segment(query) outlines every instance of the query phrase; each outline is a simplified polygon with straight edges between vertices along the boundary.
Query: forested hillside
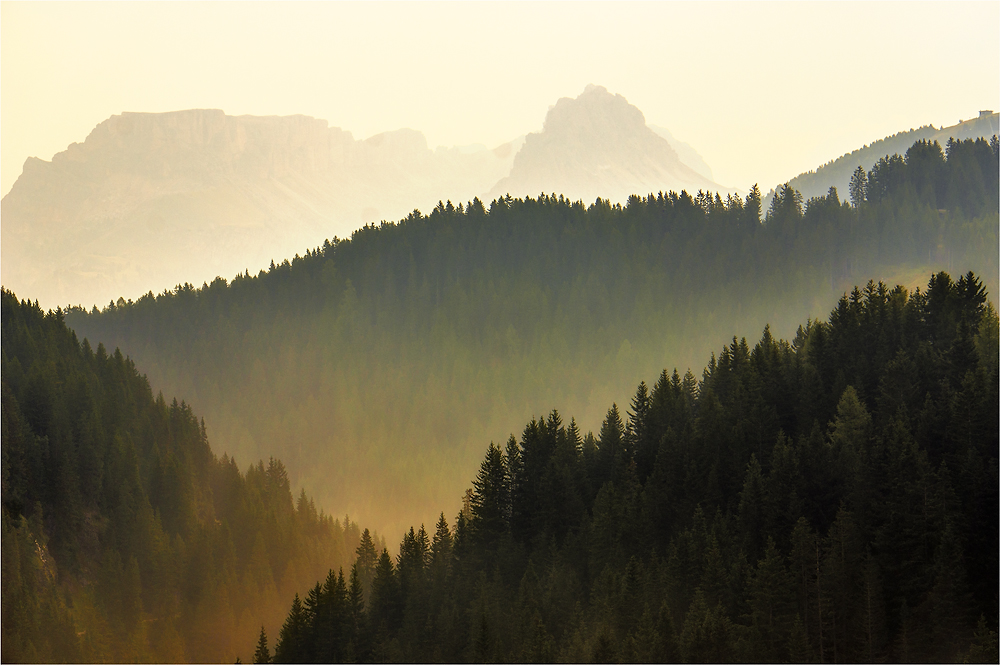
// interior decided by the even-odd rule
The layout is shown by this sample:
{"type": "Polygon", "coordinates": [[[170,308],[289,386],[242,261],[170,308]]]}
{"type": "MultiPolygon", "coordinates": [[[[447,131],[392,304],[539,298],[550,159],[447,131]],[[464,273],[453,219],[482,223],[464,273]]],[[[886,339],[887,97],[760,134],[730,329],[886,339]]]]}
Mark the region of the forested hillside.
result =
{"type": "Polygon", "coordinates": [[[489,446],[462,511],[450,525],[443,514],[430,532],[423,525],[404,534],[396,559],[363,543],[353,567],[295,600],[275,644],[260,635],[255,662],[288,662],[327,662],[353,658],[376,662],[996,662],[998,565],[998,318],[979,279],[971,272],[955,281],[943,271],[915,292],[871,283],[842,297],[826,321],[806,321],[790,341],[776,339],[766,327],[758,344],[735,338],[712,357],[700,378],[664,370],[650,385],[641,382],[626,407],[611,406],[596,438],[554,412],[528,422],[520,438],[489,446]]]}
{"type": "MultiPolygon", "coordinates": [[[[790,180],[789,185],[801,192],[805,198],[823,195],[831,185],[846,192],[852,175],[859,166],[868,172],[881,158],[904,152],[916,141],[938,142],[946,145],[949,139],[960,140],[987,138],[997,133],[999,115],[995,113],[981,112],[979,117],[964,121],[949,127],[935,127],[930,125],[898,133],[873,142],[829,162],[812,171],[800,174],[790,180]]],[[[765,199],[765,205],[769,205],[774,192],[769,192],[765,199]]]]}
{"type": "Polygon", "coordinates": [[[361,537],[356,523],[322,514],[304,493],[294,502],[285,468],[275,458],[240,469],[234,458],[212,454],[204,425],[185,402],[167,402],[119,351],[109,354],[101,344],[95,350],[66,327],[60,311],[46,313],[4,289],[2,295],[2,661],[6,662],[232,662],[240,646],[254,639],[262,625],[279,626],[286,598],[350,558],[361,537]]]}
{"type": "Polygon", "coordinates": [[[438,205],[428,216],[415,211],[399,223],[370,226],[257,274],[217,280],[198,289],[189,284],[130,303],[121,299],[100,311],[69,310],[65,318],[80,336],[124,349],[163,390],[183,396],[213,424],[213,445],[244,460],[280,455],[293,483],[301,482],[321,505],[347,511],[384,531],[424,520],[460,496],[483,437],[501,437],[552,404],[577,415],[583,428],[596,428],[608,404],[630,388],[636,376],[651,375],[664,365],[697,366],[721,335],[757,335],[768,321],[777,336],[791,336],[798,321],[817,315],[854,283],[880,278],[910,286],[938,270],[971,269],[982,275],[990,292],[997,292],[998,146],[995,140],[950,142],[946,152],[936,143],[917,142],[906,153],[882,160],[865,175],[852,204],[838,191],[804,201],[792,187],[781,186],[762,223],[758,189],[743,197],[671,192],[630,198],[626,206],[576,202],[553,196],[438,205]]]}

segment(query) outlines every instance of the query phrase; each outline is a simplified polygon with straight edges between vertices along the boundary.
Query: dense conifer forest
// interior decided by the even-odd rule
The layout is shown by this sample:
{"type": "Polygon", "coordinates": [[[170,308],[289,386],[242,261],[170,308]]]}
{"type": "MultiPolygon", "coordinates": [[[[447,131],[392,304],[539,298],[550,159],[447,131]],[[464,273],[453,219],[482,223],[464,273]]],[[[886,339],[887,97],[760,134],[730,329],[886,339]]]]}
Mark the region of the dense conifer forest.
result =
{"type": "Polygon", "coordinates": [[[998,590],[998,365],[1000,330],[988,293],[998,292],[999,145],[993,141],[921,142],[854,174],[848,191],[808,199],[782,185],[765,212],[756,186],[746,197],[671,192],[587,205],[558,196],[440,204],[430,213],[365,228],[263,271],[96,308],[49,311],[2,290],[2,659],[6,661],[336,661],[997,661],[998,590]],[[374,532],[316,509],[318,503],[404,537],[394,553],[374,532]]]}
{"type": "Polygon", "coordinates": [[[253,640],[263,624],[280,626],[286,597],[312,583],[330,564],[350,561],[361,536],[356,523],[324,515],[303,492],[294,502],[285,466],[275,458],[240,469],[235,459],[212,454],[204,425],[184,402],[166,401],[118,350],[111,354],[101,345],[94,349],[65,326],[61,310],[47,312],[5,290],[2,294],[2,661],[11,662],[231,662],[241,646],[253,640]]]}
{"type": "Polygon", "coordinates": [[[736,337],[711,358],[701,376],[664,371],[649,384],[640,383],[628,404],[611,406],[596,437],[554,411],[527,423],[519,437],[489,447],[457,518],[407,531],[394,558],[365,538],[350,569],[334,572],[293,603],[279,635],[260,632],[254,662],[403,661],[564,662],[997,662],[998,577],[998,317],[979,278],[971,272],[955,280],[942,271],[913,292],[871,282],[844,295],[825,321],[808,320],[789,342],[775,338],[768,327],[754,346],[736,337]]]}
{"type": "Polygon", "coordinates": [[[790,337],[799,321],[822,314],[840,294],[873,278],[913,287],[938,271],[974,270],[993,294],[998,290],[998,144],[994,141],[920,142],[855,174],[850,190],[804,200],[792,187],[780,186],[768,210],[762,211],[759,189],[744,197],[682,192],[631,197],[624,207],[599,200],[589,205],[553,196],[440,205],[426,216],[416,211],[403,221],[367,227],[260,273],[118,302],[99,311],[69,310],[65,319],[81,336],[127,352],[162,390],[184,396],[212,425],[214,446],[244,460],[281,456],[294,484],[302,483],[321,505],[335,506],[393,533],[459,496],[483,435],[500,437],[549,404],[576,415],[586,428],[597,428],[607,405],[629,391],[636,377],[653,375],[663,366],[698,367],[720,336],[754,336],[769,322],[776,335],[790,337]]]}

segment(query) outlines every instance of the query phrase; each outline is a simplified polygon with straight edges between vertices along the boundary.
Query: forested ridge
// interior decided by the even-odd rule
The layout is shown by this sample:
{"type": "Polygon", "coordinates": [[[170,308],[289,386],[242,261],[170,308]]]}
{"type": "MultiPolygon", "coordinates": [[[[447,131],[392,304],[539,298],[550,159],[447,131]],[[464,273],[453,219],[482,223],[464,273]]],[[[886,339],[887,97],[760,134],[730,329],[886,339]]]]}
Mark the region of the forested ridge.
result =
{"type": "Polygon", "coordinates": [[[612,404],[596,437],[554,412],[532,420],[503,445],[490,444],[461,511],[451,525],[442,514],[432,530],[409,528],[394,559],[365,539],[349,572],[332,573],[303,597],[296,595],[279,635],[260,632],[254,662],[402,661],[564,662],[997,662],[999,321],[979,278],[971,272],[955,280],[942,271],[913,292],[871,282],[844,295],[825,321],[806,321],[790,341],[776,339],[767,327],[754,347],[736,337],[711,358],[701,377],[664,370],[650,386],[641,382],[624,410],[612,404]]]}
{"type": "Polygon", "coordinates": [[[846,197],[834,190],[806,201],[788,185],[779,188],[762,221],[760,190],[745,197],[674,193],[633,197],[622,207],[552,196],[440,205],[430,213],[360,230],[254,276],[190,286],[89,312],[78,309],[44,312],[2,291],[3,660],[228,661],[257,641],[256,661],[997,660],[997,318],[986,291],[997,292],[998,141],[916,142],[906,153],[856,171],[846,197]],[[332,519],[292,485],[305,485],[320,503],[382,525],[417,522],[459,498],[485,439],[512,430],[546,403],[600,427],[596,436],[556,411],[531,420],[518,438],[490,447],[458,516],[407,531],[394,558],[380,539],[351,521],[332,519]],[[926,290],[869,283],[849,291],[826,321],[809,320],[785,343],[768,328],[754,348],[739,338],[771,321],[774,330],[792,332],[796,323],[870,276],[934,274],[926,290]],[[606,406],[663,366],[689,367],[727,330],[738,332],[699,377],[663,372],[627,405],[606,406]],[[168,394],[184,395],[186,403],[155,395],[136,363],[168,394]],[[215,450],[196,411],[207,413],[215,450]],[[942,269],[972,269],[955,281],[942,269]]]}
{"type": "MultiPolygon", "coordinates": [[[[981,136],[988,137],[996,132],[997,113],[985,115],[981,114],[978,118],[962,121],[951,127],[936,127],[929,125],[897,133],[858,148],[811,171],[800,174],[788,182],[807,198],[824,194],[831,185],[846,191],[852,175],[859,165],[868,171],[880,158],[896,153],[904,153],[914,142],[921,140],[931,142],[938,140],[946,143],[949,137],[956,139],[974,139],[981,136]]],[[[767,205],[773,192],[763,198],[767,205]]]]}
{"type": "Polygon", "coordinates": [[[420,520],[462,491],[461,480],[476,463],[475,450],[483,435],[500,436],[546,405],[557,404],[593,429],[608,404],[630,388],[635,376],[647,376],[666,365],[695,366],[708,354],[716,335],[755,335],[767,321],[778,334],[789,336],[799,321],[823,312],[836,295],[874,277],[911,286],[940,270],[974,269],[996,293],[998,208],[997,141],[937,143],[917,142],[903,155],[888,156],[856,177],[850,191],[804,200],[792,187],[780,186],[768,211],[762,211],[757,187],[746,197],[671,192],[630,198],[626,206],[576,202],[553,196],[438,205],[428,216],[415,211],[407,219],[364,228],[254,276],[248,275],[111,304],[102,311],[68,310],[65,320],[83,337],[125,350],[159,387],[184,397],[212,422],[214,446],[242,458],[281,456],[294,483],[302,483],[321,505],[337,507],[385,530],[420,520]]]}
{"type": "Polygon", "coordinates": [[[256,637],[262,624],[280,626],[286,596],[307,587],[332,564],[349,561],[360,539],[358,525],[346,518],[341,521],[319,512],[304,492],[294,502],[285,466],[275,458],[240,469],[235,459],[212,454],[204,425],[185,402],[167,402],[119,351],[109,354],[101,344],[94,350],[65,326],[61,310],[43,313],[39,307],[2,290],[2,661],[12,662],[232,662],[241,646],[256,637]]]}

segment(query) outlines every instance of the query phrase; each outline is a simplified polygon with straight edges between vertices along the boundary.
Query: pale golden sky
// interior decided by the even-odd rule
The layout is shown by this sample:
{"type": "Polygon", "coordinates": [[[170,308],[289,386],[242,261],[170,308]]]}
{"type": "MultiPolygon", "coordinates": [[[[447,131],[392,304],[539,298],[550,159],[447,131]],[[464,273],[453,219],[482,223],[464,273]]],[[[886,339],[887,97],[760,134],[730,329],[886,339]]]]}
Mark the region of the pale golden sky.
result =
{"type": "Polygon", "coordinates": [[[546,111],[560,96],[576,97],[589,82],[621,94],[644,112],[648,123],[664,126],[702,153],[720,183],[745,188],[758,181],[763,190],[884,135],[929,123],[949,125],[1000,105],[1000,3],[597,3],[68,3],[1,3],[0,13],[0,189],[8,192],[28,155],[48,159],[72,142],[82,142],[96,124],[121,111],[159,112],[190,108],[219,108],[230,114],[304,114],[325,119],[360,138],[406,126],[424,131],[430,145],[497,144],[541,128],[546,111]]]}

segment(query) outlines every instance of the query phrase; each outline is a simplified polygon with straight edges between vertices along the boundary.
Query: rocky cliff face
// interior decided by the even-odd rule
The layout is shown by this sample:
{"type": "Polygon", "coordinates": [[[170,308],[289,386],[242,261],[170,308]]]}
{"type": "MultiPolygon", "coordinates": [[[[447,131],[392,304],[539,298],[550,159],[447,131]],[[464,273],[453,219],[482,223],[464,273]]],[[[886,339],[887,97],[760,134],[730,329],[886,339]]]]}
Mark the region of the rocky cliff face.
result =
{"type": "Polygon", "coordinates": [[[183,282],[201,283],[218,275],[229,277],[248,269],[254,272],[336,235],[346,236],[364,223],[403,217],[416,207],[426,211],[441,199],[466,200],[481,194],[509,171],[517,146],[465,151],[456,149],[431,151],[421,133],[404,129],[357,141],[348,132],[306,116],[275,117],[229,116],[218,110],[192,110],[169,113],[125,113],[100,123],[82,144],[74,144],[48,162],[31,157],[20,177],[0,205],[2,219],[1,283],[21,296],[39,299],[44,306],[105,303],[120,296],[135,298],[150,289],[157,292],[183,282]]]}
{"type": "Polygon", "coordinates": [[[588,203],[599,197],[623,203],[630,194],[687,190],[692,193],[700,189],[729,192],[734,190],[720,186],[682,162],[668,141],[647,126],[642,112],[620,95],[612,95],[603,87],[590,86],[576,99],[562,98],[550,109],[541,132],[529,134],[515,159],[510,175],[499,182],[490,192],[490,197],[510,194],[514,196],[537,195],[541,192],[563,194],[588,203]]]}

